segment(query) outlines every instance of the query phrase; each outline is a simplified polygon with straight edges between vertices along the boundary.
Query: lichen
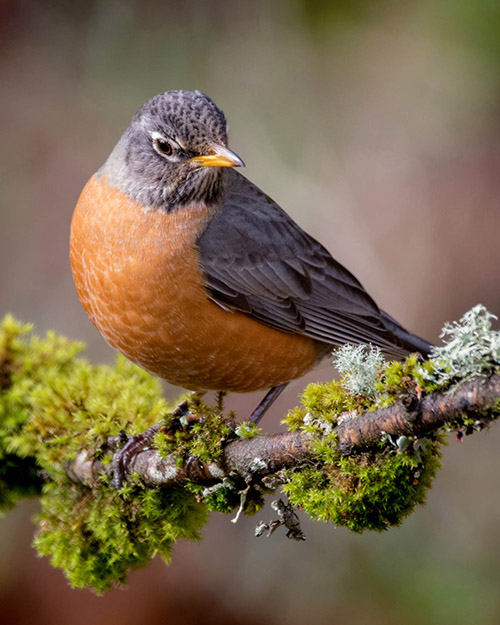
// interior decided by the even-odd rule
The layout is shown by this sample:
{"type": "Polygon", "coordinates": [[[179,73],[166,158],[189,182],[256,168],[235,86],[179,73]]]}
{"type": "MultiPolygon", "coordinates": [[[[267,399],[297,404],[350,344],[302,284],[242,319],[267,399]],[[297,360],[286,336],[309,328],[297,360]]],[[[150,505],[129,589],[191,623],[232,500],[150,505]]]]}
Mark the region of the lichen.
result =
{"type": "Polygon", "coordinates": [[[351,395],[357,395],[367,397],[374,397],[377,393],[377,383],[384,364],[384,360],[380,347],[372,346],[345,344],[333,352],[333,363],[340,374],[342,378],[344,388],[348,390],[351,395]]]}
{"type": "Polygon", "coordinates": [[[498,319],[482,305],[477,305],[464,314],[458,322],[446,323],[442,329],[441,338],[448,337],[443,346],[433,347],[431,355],[431,362],[434,367],[434,378],[441,385],[445,385],[457,379],[466,379],[476,376],[488,376],[498,370],[500,359],[500,332],[492,329],[492,321],[498,319]]]}

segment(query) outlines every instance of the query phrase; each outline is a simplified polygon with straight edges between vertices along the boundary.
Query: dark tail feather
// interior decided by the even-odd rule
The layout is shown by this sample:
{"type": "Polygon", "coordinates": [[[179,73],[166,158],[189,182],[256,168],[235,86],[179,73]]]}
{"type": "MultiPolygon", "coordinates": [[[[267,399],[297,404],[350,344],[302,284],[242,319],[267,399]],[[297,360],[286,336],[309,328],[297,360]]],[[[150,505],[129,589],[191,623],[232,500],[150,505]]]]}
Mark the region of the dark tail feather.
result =
{"type": "MultiPolygon", "coordinates": [[[[395,350],[395,354],[399,351],[407,354],[408,353],[417,352],[426,357],[428,356],[433,345],[424,339],[421,338],[403,328],[398,322],[389,315],[383,311],[381,311],[381,319],[388,331],[392,333],[396,339],[395,344],[402,350],[395,350]]],[[[393,350],[386,350],[389,352],[393,350]]]]}

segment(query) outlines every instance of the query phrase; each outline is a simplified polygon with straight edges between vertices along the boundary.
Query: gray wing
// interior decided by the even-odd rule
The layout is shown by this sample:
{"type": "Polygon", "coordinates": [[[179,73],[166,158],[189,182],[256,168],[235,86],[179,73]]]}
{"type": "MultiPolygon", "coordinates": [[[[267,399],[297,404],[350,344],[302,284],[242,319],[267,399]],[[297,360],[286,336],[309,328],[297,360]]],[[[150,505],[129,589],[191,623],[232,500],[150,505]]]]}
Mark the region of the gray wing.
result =
{"type": "MultiPolygon", "coordinates": [[[[227,309],[239,311],[263,323],[287,332],[299,333],[322,342],[335,345],[346,343],[371,343],[399,357],[408,351],[407,346],[394,335],[393,328],[384,323],[385,316],[355,277],[331,257],[324,247],[300,228],[278,205],[238,172],[231,171],[229,187],[223,204],[198,238],[198,244],[201,266],[205,276],[205,286],[214,301],[227,309]]],[[[391,319],[395,327],[401,327],[391,319]]]]}

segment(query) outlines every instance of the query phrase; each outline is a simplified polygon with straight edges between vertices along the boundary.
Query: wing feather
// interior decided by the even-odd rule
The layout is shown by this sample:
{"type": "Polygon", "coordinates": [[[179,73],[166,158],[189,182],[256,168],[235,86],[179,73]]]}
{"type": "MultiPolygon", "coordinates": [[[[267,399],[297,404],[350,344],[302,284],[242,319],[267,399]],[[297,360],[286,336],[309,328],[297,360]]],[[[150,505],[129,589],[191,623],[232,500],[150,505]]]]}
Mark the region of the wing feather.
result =
{"type": "Polygon", "coordinates": [[[306,233],[273,201],[238,172],[229,171],[229,184],[225,199],[221,207],[208,223],[197,242],[207,291],[212,299],[223,307],[242,312],[261,322],[284,331],[300,333],[328,344],[357,343],[371,343],[400,356],[408,350],[406,335],[412,336],[389,317],[381,312],[356,278],[334,259],[324,247],[306,233]],[[401,342],[392,330],[397,327],[406,334],[401,342]]]}

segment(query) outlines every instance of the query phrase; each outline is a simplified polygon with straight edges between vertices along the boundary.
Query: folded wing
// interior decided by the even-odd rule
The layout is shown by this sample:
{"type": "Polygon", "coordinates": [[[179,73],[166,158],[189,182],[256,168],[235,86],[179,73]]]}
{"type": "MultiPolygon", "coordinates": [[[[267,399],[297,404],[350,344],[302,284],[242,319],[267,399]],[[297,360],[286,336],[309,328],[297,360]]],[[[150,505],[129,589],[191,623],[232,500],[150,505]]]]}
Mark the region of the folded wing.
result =
{"type": "Polygon", "coordinates": [[[299,333],[325,343],[336,345],[345,343],[377,345],[392,356],[401,357],[413,349],[421,351],[426,342],[416,337],[417,345],[411,339],[412,335],[379,309],[355,277],[331,257],[324,247],[300,228],[277,204],[239,173],[231,170],[229,188],[224,202],[198,239],[201,266],[205,276],[205,285],[213,301],[228,309],[241,312],[263,323],[286,332],[299,333]]]}

